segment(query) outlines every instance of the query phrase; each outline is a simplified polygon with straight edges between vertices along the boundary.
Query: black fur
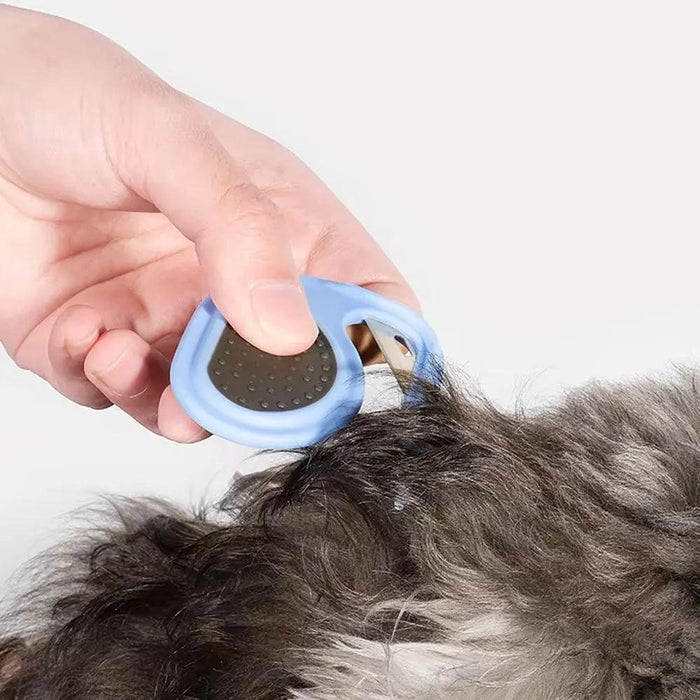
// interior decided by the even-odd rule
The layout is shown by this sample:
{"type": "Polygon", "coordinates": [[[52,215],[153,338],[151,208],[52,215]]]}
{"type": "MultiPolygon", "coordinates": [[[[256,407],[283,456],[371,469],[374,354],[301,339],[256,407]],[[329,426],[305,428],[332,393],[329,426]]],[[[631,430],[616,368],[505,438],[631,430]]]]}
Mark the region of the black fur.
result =
{"type": "Polygon", "coordinates": [[[694,373],[684,373],[674,380],[613,388],[597,384],[568,397],[560,406],[532,415],[508,415],[479,398],[463,396],[450,387],[428,391],[423,405],[364,415],[321,445],[298,453],[293,464],[238,480],[216,514],[194,515],[154,502],[120,503],[109,525],[36,566],[53,571],[5,624],[8,640],[0,654],[0,700],[271,700],[281,698],[476,698],[674,700],[700,698],[700,398],[694,373]],[[387,670],[377,672],[374,655],[385,653],[387,670]],[[395,662],[405,650],[415,655],[413,663],[395,662]]]}

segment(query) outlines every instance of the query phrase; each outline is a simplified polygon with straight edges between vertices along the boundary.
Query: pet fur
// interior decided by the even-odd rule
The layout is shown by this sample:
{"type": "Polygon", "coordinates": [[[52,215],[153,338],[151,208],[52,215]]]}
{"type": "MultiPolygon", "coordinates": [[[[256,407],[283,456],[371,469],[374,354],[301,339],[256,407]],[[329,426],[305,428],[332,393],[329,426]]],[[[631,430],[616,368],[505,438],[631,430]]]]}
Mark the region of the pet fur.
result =
{"type": "Polygon", "coordinates": [[[288,465],[237,480],[215,514],[191,514],[157,502],[121,502],[84,538],[34,566],[48,573],[3,626],[6,641],[0,650],[0,700],[385,700],[688,700],[700,697],[700,397],[695,373],[685,372],[669,380],[616,387],[594,384],[565,398],[558,406],[532,414],[501,412],[481,398],[462,394],[450,386],[427,390],[422,405],[362,415],[322,444],[298,453],[288,465]]]}

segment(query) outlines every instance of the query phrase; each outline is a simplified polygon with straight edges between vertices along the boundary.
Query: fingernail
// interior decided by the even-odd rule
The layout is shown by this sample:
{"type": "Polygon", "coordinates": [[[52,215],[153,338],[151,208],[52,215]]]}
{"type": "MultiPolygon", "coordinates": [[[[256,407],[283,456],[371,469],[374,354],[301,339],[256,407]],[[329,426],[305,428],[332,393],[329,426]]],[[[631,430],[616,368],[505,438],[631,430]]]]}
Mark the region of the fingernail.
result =
{"type": "Polygon", "coordinates": [[[93,328],[90,332],[82,338],[75,340],[66,340],[64,344],[65,350],[72,359],[82,359],[86,352],[97,339],[99,335],[99,331],[97,328],[93,328]]]}
{"type": "Polygon", "coordinates": [[[254,286],[251,292],[251,304],[262,328],[270,335],[282,341],[304,345],[310,345],[317,333],[317,328],[311,314],[301,286],[295,281],[286,281],[274,280],[261,282],[254,286]]]}
{"type": "Polygon", "coordinates": [[[201,441],[203,439],[208,435],[207,431],[201,428],[198,428],[193,432],[187,435],[183,440],[183,444],[190,444],[201,441]]]}
{"type": "Polygon", "coordinates": [[[143,358],[135,353],[126,350],[104,368],[93,370],[96,377],[107,386],[111,393],[127,398],[134,398],[145,392],[148,387],[148,375],[143,365],[143,358]]]}

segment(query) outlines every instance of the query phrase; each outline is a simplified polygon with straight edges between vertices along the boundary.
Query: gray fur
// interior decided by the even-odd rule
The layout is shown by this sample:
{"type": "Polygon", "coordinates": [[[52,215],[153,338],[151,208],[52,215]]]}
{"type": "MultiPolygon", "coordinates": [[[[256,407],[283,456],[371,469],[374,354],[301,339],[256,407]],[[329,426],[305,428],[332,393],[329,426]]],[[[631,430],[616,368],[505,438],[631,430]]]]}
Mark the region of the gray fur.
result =
{"type": "Polygon", "coordinates": [[[502,413],[478,397],[462,395],[449,386],[427,390],[422,406],[364,415],[321,445],[300,453],[290,465],[238,480],[214,517],[187,514],[155,503],[121,504],[118,518],[54,560],[54,575],[26,600],[24,613],[6,621],[8,640],[0,654],[0,698],[19,700],[127,700],[342,699],[529,700],[689,700],[700,697],[700,402],[694,373],[685,372],[670,380],[615,387],[596,384],[568,396],[556,407],[530,415],[502,413]]]}

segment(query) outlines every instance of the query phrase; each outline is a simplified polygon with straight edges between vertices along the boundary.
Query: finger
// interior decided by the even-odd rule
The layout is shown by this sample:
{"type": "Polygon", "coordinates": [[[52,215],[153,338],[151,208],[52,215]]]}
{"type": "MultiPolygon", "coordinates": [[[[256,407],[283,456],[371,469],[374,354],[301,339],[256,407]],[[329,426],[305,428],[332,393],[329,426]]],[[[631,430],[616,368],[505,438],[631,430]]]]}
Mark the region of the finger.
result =
{"type": "Polygon", "coordinates": [[[277,143],[203,104],[198,103],[197,107],[224,146],[247,162],[267,164],[273,163],[275,167],[257,167],[252,175],[257,185],[265,190],[288,219],[288,225],[294,233],[294,250],[302,269],[311,274],[361,285],[406,304],[419,311],[419,305],[415,294],[394,264],[362,225],[316,175],[300,160],[277,143]]]}
{"type": "MultiPolygon", "coordinates": [[[[158,90],[148,92],[134,104],[129,137],[133,147],[123,149],[116,159],[121,177],[140,195],[153,202],[195,245],[211,297],[228,321],[250,342],[264,350],[279,354],[294,354],[310,346],[318,333],[301,288],[283,218],[273,203],[252,183],[210,130],[205,121],[187,98],[160,86],[158,90]]],[[[125,136],[122,132],[115,142],[123,144],[125,136]]]]}
{"type": "Polygon", "coordinates": [[[210,435],[209,433],[191,419],[187,415],[175,399],[172,389],[168,386],[161,396],[158,412],[158,427],[161,434],[171,440],[183,443],[191,443],[203,440],[210,435]]]}
{"type": "Polygon", "coordinates": [[[101,336],[88,353],[85,362],[85,374],[97,389],[116,405],[152,431],[158,432],[158,406],[161,395],[168,384],[168,361],[133,331],[120,329],[106,332],[101,336]]]}
{"type": "Polygon", "coordinates": [[[420,303],[415,293],[400,276],[398,279],[394,280],[378,282],[371,282],[363,284],[364,287],[377,293],[391,298],[404,304],[417,311],[421,311],[420,303]]]}
{"type": "Polygon", "coordinates": [[[152,347],[165,357],[169,364],[172,360],[180,340],[181,334],[179,333],[170,333],[153,342],[152,343],[152,347]]]}
{"type": "Polygon", "coordinates": [[[65,309],[56,319],[49,337],[48,352],[54,384],[66,397],[82,405],[98,409],[108,407],[112,403],[85,377],[84,366],[85,358],[104,330],[104,326],[98,312],[90,306],[77,305],[65,309]]]}
{"type": "Polygon", "coordinates": [[[404,278],[379,245],[347,211],[345,216],[339,216],[341,223],[335,225],[324,235],[320,237],[309,254],[306,270],[308,274],[326,277],[336,280],[356,284],[405,304],[415,310],[420,311],[420,305],[416,295],[404,278]]]}

